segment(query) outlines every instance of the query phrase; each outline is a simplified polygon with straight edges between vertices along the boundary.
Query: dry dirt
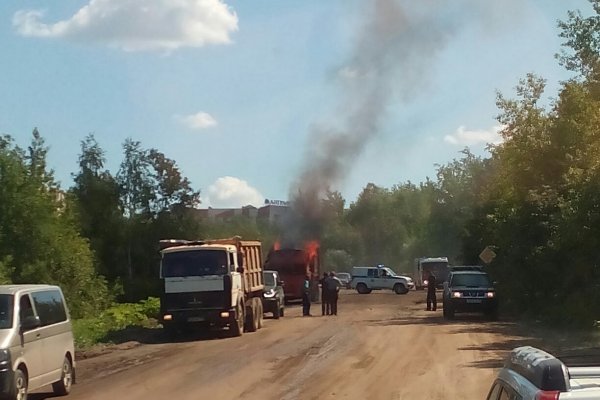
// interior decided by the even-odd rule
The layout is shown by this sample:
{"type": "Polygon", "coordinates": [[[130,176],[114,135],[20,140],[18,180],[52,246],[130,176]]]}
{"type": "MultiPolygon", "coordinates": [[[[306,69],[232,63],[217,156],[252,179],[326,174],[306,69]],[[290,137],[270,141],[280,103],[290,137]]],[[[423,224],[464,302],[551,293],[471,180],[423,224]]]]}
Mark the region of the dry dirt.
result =
{"type": "MultiPolygon", "coordinates": [[[[248,333],[239,338],[224,338],[217,335],[184,338],[177,343],[161,342],[159,334],[143,343],[124,343],[119,349],[78,362],[78,384],[74,386],[70,400],[117,399],[258,399],[262,400],[329,399],[485,399],[495,375],[509,349],[529,342],[526,338],[514,336],[515,328],[509,323],[487,321],[478,316],[465,316],[449,323],[442,318],[440,306],[437,312],[425,312],[423,302],[425,293],[417,292],[401,295],[385,292],[361,295],[348,291],[341,296],[338,317],[320,317],[320,304],[313,304],[313,317],[302,317],[299,306],[289,307],[281,320],[266,319],[264,328],[255,333],[248,333]]],[[[32,396],[34,400],[52,398],[42,391],[32,396]]]]}

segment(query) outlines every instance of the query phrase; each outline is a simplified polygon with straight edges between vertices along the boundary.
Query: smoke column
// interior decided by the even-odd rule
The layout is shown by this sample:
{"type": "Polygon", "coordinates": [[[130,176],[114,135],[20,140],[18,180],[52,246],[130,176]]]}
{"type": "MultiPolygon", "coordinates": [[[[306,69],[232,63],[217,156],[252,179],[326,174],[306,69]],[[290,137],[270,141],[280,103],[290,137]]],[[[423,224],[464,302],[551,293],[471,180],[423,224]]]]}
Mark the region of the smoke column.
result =
{"type": "Polygon", "coordinates": [[[294,242],[307,239],[319,239],[322,229],[323,212],[321,202],[328,190],[336,188],[350,172],[352,163],[359,157],[368,142],[377,136],[391,101],[398,100],[405,103],[419,93],[421,87],[427,83],[428,73],[437,56],[460,27],[474,17],[487,19],[485,14],[491,10],[477,0],[371,0],[363,3],[372,8],[366,13],[367,18],[349,61],[339,70],[340,102],[337,126],[314,128],[310,134],[310,145],[306,152],[304,166],[290,188],[290,198],[292,202],[292,215],[287,224],[286,240],[294,242]]]}

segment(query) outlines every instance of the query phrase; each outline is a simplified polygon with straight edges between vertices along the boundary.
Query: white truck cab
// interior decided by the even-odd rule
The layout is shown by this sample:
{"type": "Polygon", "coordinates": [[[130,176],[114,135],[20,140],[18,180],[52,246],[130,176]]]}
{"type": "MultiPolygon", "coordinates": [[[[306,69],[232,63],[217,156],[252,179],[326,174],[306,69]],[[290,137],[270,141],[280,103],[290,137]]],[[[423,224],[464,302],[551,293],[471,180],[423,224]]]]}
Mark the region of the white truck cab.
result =
{"type": "Polygon", "coordinates": [[[414,289],[414,283],[410,277],[399,275],[387,266],[381,265],[375,267],[353,267],[352,274],[351,288],[357,290],[358,293],[363,294],[371,293],[372,290],[380,290],[385,289],[392,290],[398,294],[406,294],[409,290],[414,289]]]}

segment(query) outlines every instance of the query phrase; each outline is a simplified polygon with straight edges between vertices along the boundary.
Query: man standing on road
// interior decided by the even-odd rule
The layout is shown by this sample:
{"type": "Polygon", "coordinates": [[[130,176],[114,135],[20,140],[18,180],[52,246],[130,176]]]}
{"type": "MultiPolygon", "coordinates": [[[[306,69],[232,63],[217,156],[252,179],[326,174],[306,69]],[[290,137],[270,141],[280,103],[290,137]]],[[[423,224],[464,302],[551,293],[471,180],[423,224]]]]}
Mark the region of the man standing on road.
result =
{"type": "Polygon", "coordinates": [[[428,278],[427,291],[427,311],[436,311],[437,307],[436,290],[436,278],[434,274],[430,273],[428,278]]]}
{"type": "Polygon", "coordinates": [[[311,304],[310,295],[310,276],[306,275],[305,278],[303,285],[302,303],[303,305],[303,316],[311,316],[310,311],[311,304]]]}
{"type": "Polygon", "coordinates": [[[331,271],[329,277],[325,280],[327,288],[329,299],[331,306],[331,315],[337,315],[337,304],[339,295],[339,291],[342,285],[341,281],[335,276],[335,272],[331,271]]]}
{"type": "Polygon", "coordinates": [[[328,278],[328,273],[324,271],[323,276],[323,277],[319,282],[321,285],[321,293],[322,311],[322,315],[330,315],[331,313],[331,303],[329,297],[329,292],[327,288],[327,284],[326,282],[328,278]]]}

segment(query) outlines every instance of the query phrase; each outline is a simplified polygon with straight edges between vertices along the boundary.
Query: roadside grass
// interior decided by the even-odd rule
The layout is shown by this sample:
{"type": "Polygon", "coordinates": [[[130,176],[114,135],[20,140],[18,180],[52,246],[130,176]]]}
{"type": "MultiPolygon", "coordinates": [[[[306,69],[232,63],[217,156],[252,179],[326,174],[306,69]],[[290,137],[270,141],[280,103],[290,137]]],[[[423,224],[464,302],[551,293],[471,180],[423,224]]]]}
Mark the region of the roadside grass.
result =
{"type": "Polygon", "coordinates": [[[115,304],[95,317],[73,320],[73,328],[77,351],[85,350],[99,343],[112,343],[119,333],[134,328],[155,328],[159,325],[156,318],[159,314],[160,302],[158,298],[151,297],[138,303],[125,303],[115,304]]]}

